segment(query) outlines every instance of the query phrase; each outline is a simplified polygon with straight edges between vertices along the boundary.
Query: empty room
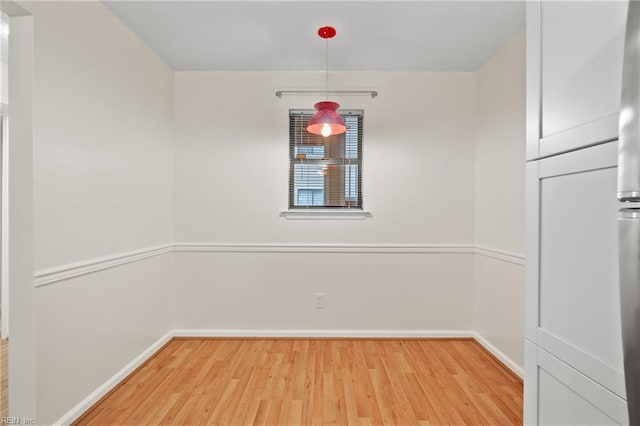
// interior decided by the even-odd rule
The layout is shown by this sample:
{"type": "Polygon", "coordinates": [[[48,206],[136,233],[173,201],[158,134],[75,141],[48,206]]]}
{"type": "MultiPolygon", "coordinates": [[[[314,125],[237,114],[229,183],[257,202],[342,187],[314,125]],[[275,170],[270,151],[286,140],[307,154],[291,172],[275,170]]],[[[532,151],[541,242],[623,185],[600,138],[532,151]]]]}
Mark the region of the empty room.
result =
{"type": "Polygon", "coordinates": [[[520,425],[640,424],[640,323],[640,169],[640,3],[619,1],[26,1],[1,2],[1,101],[0,424],[59,425],[520,425]]]}

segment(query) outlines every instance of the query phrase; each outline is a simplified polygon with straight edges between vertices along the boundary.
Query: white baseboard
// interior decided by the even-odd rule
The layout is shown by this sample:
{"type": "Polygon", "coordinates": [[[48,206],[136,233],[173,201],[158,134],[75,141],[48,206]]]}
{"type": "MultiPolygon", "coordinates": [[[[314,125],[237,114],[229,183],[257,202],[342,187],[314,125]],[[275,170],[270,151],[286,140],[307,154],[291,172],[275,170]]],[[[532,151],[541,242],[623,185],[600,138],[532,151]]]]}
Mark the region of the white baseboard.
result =
{"type": "Polygon", "coordinates": [[[257,337],[266,338],[338,338],[475,338],[475,333],[471,331],[429,330],[334,330],[300,329],[278,330],[270,329],[178,329],[173,332],[173,337],[200,337],[204,338],[221,337],[236,337],[253,338],[257,337]]]}
{"type": "Polygon", "coordinates": [[[58,425],[69,425],[76,420],[98,401],[113,389],[137,368],[145,362],[173,337],[174,333],[170,331],[163,336],[144,351],[95,390],[88,396],[60,418],[53,424],[58,425]]]}
{"type": "Polygon", "coordinates": [[[515,374],[522,379],[524,378],[524,372],[523,368],[510,358],[498,349],[486,339],[479,334],[475,332],[473,334],[474,339],[484,347],[488,351],[493,355],[504,365],[515,374]]]}

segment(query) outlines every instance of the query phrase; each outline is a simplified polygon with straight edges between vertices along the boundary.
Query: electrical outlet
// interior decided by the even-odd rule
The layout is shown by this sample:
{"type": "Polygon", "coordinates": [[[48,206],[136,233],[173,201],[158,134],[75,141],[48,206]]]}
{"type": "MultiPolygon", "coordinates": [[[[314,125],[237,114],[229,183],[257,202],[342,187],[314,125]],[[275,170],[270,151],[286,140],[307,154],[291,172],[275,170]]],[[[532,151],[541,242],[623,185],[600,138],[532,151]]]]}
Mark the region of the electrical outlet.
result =
{"type": "Polygon", "coordinates": [[[324,309],[325,307],[325,297],[324,293],[316,293],[315,296],[315,308],[318,309],[324,309]]]}

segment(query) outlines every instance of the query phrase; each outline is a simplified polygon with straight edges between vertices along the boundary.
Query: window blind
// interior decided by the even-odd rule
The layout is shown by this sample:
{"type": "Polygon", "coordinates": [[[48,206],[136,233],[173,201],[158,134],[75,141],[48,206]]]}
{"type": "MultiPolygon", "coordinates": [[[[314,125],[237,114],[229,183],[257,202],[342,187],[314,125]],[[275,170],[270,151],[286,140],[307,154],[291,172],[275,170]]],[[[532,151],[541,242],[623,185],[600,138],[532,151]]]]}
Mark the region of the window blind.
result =
{"type": "Polygon", "coordinates": [[[306,126],[316,111],[313,110],[290,110],[290,137],[289,150],[290,162],[289,185],[289,209],[333,208],[338,209],[362,209],[362,154],[363,110],[343,110],[339,111],[347,127],[347,131],[340,135],[324,137],[306,132],[306,126]]]}

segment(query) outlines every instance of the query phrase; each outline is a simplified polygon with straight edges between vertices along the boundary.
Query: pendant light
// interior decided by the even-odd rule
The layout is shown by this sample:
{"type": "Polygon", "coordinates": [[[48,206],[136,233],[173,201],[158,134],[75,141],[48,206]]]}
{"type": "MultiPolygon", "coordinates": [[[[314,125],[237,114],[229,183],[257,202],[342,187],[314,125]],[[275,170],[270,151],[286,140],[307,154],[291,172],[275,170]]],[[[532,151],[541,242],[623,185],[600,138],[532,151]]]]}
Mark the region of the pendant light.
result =
{"type": "MultiPolygon", "coordinates": [[[[346,126],[341,116],[336,112],[340,105],[335,102],[326,100],[317,103],[313,106],[317,111],[308,123],[306,130],[313,134],[321,135],[324,137],[345,133],[346,131],[346,126]]],[[[333,38],[336,34],[336,30],[330,26],[319,28],[318,33],[319,37],[326,40],[326,60],[325,83],[325,91],[328,98],[328,47],[329,39],[333,38]]]]}

